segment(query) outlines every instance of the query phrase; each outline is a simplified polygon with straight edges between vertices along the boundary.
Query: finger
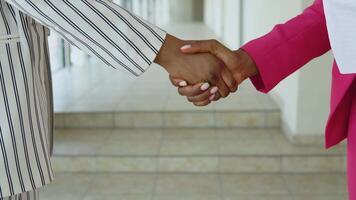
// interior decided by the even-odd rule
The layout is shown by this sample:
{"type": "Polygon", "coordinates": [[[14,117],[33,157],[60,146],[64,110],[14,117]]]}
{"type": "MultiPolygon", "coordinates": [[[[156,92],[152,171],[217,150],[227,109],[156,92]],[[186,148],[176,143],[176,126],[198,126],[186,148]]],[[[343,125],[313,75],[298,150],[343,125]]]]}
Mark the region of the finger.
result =
{"type": "Polygon", "coordinates": [[[197,102],[192,103],[196,106],[201,107],[209,105],[211,102],[210,100],[205,100],[207,101],[197,102]]]}
{"type": "Polygon", "coordinates": [[[210,84],[208,83],[197,83],[199,84],[191,85],[184,87],[178,88],[178,92],[183,96],[188,96],[192,97],[193,96],[197,96],[202,94],[210,88],[210,84]]]}
{"type": "Polygon", "coordinates": [[[230,90],[223,80],[223,78],[219,76],[216,81],[217,82],[211,82],[219,88],[219,92],[222,98],[223,96],[224,98],[228,96],[230,92],[230,90]]]}
{"type": "Polygon", "coordinates": [[[177,87],[184,87],[188,86],[188,85],[187,81],[177,78],[175,78],[171,76],[169,77],[172,84],[177,87]]]}
{"type": "Polygon", "coordinates": [[[218,88],[216,87],[211,88],[213,89],[208,90],[201,94],[196,96],[189,96],[187,97],[188,101],[193,102],[193,103],[196,102],[202,102],[208,100],[212,100],[211,96],[216,94],[218,92],[218,88]]]}
{"type": "Polygon", "coordinates": [[[210,99],[211,101],[212,102],[220,100],[221,96],[220,97],[220,93],[216,93],[215,95],[212,95],[210,99]]]}
{"type": "Polygon", "coordinates": [[[238,86],[236,81],[230,71],[226,69],[224,69],[222,73],[222,77],[225,83],[228,87],[230,91],[231,92],[233,93],[237,91],[238,86]]]}

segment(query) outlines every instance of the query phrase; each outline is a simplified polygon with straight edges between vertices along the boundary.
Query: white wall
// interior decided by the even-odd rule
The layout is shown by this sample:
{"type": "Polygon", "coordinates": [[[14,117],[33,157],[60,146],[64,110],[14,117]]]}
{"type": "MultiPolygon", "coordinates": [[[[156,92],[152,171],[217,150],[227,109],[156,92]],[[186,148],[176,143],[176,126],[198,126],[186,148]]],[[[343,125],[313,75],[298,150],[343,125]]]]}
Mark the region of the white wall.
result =
{"type": "Polygon", "coordinates": [[[241,11],[240,4],[241,6],[240,0],[222,0],[223,4],[224,11],[223,18],[223,29],[222,38],[225,42],[229,48],[236,49],[238,49],[241,44],[241,32],[240,28],[241,26],[241,22],[240,15],[241,17],[240,9],[241,11]]]}
{"type": "Polygon", "coordinates": [[[204,22],[214,31],[218,38],[224,42],[227,46],[231,48],[236,49],[241,45],[240,16],[240,0],[205,0],[204,7],[204,22]]]}
{"type": "Polygon", "coordinates": [[[194,20],[193,9],[193,1],[195,0],[171,0],[169,1],[170,7],[170,22],[180,22],[178,23],[187,22],[191,22],[194,20]]]}

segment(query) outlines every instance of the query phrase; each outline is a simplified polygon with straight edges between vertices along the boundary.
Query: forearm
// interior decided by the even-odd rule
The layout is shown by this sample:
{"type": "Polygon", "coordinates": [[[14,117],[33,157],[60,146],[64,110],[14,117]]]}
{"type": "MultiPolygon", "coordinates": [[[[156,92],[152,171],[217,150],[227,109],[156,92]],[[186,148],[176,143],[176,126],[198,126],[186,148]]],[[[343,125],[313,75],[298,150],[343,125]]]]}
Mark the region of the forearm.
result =
{"type": "Polygon", "coordinates": [[[94,1],[88,0],[79,1],[63,0],[5,0],[20,10],[22,15],[27,15],[33,18],[38,22],[56,32],[71,43],[87,53],[97,57],[106,64],[115,68],[123,68],[135,75],[140,75],[151,65],[163,43],[166,34],[164,31],[132,14],[119,6],[107,0],[98,0],[94,1]]]}
{"type": "Polygon", "coordinates": [[[330,46],[322,2],[321,0],[317,0],[312,6],[308,8],[300,15],[290,20],[284,24],[278,25],[269,33],[262,37],[252,41],[243,46],[242,49],[248,53],[256,64],[259,71],[259,76],[253,76],[251,79],[257,89],[263,92],[268,92],[278,84],[282,80],[303,66],[311,60],[325,53],[330,50],[330,46]]]}
{"type": "Polygon", "coordinates": [[[257,66],[249,54],[242,49],[241,49],[234,51],[234,52],[239,62],[239,66],[238,69],[239,69],[235,74],[235,78],[238,84],[240,84],[247,79],[259,75],[259,71],[257,66]]]}

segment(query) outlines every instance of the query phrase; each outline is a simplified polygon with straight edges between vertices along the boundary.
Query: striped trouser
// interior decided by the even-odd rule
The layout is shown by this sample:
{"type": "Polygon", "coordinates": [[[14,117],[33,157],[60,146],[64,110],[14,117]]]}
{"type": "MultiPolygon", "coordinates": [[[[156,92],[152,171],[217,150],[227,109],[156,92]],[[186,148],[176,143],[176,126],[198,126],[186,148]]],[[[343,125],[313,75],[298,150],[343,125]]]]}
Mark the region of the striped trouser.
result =
{"type": "Polygon", "coordinates": [[[34,191],[31,191],[23,193],[8,197],[1,199],[0,197],[0,200],[38,200],[39,198],[39,194],[38,190],[34,191]]]}

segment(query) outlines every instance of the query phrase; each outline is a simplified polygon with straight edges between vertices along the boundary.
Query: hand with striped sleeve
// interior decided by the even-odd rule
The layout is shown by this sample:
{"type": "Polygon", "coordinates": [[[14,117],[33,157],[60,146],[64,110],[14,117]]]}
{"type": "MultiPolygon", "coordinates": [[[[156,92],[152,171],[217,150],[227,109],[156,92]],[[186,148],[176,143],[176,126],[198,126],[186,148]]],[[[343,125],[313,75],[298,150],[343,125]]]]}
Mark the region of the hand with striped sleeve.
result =
{"type": "MultiPolygon", "coordinates": [[[[237,90],[237,86],[236,82],[228,68],[216,57],[209,53],[202,53],[191,55],[182,53],[180,50],[180,47],[190,43],[190,41],[184,41],[174,37],[168,34],[164,43],[160,51],[155,60],[155,62],[161,65],[168,71],[171,76],[183,78],[185,80],[190,84],[196,84],[201,82],[206,81],[215,86],[214,92],[219,92],[219,96],[223,97],[227,97],[231,92],[235,92],[237,90]]],[[[206,85],[202,85],[202,87],[206,87],[206,85]]]]}

